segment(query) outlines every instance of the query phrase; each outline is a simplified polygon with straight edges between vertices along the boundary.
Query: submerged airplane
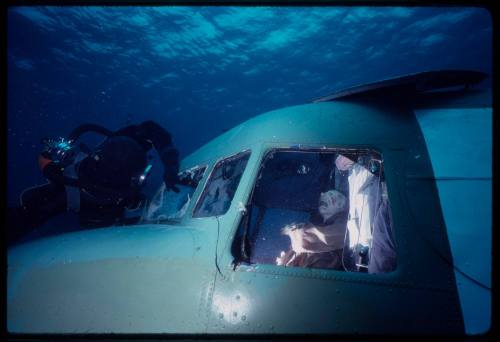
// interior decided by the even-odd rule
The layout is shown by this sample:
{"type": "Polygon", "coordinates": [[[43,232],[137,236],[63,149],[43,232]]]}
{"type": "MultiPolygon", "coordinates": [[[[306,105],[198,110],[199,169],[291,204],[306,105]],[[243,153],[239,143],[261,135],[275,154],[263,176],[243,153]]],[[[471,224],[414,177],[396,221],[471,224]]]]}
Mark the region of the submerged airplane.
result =
{"type": "Polygon", "coordinates": [[[304,104],[272,111],[252,118],[224,133],[181,161],[179,194],[160,188],[144,211],[140,224],[79,231],[39,239],[15,246],[8,250],[7,327],[11,334],[124,334],[393,334],[481,334],[489,332],[491,321],[491,240],[492,106],[490,89],[473,88],[488,76],[474,71],[448,70],[418,73],[351,88],[304,104]]]}

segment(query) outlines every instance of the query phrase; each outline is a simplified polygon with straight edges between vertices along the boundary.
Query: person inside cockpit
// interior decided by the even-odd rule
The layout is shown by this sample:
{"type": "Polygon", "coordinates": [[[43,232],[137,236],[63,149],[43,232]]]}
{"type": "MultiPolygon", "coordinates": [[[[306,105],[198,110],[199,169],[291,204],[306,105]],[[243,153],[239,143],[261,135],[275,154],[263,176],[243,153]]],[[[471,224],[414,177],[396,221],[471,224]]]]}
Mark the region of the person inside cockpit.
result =
{"type": "Polygon", "coordinates": [[[342,261],[342,254],[346,229],[348,206],[348,202],[346,196],[339,191],[333,189],[321,194],[319,199],[318,212],[322,220],[316,224],[310,222],[287,225],[281,231],[282,235],[287,235],[291,241],[290,249],[286,252],[282,251],[276,261],[276,265],[303,267],[326,268],[330,269],[343,270],[342,261]]]}

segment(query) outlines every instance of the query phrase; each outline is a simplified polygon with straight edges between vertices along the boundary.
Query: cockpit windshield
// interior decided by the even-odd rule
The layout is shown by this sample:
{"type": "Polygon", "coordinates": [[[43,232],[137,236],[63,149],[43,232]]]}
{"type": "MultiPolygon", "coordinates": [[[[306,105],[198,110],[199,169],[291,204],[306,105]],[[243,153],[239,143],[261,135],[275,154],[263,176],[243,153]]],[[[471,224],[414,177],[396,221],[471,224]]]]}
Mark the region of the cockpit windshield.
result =
{"type": "Polygon", "coordinates": [[[141,219],[141,223],[158,223],[162,221],[178,221],[183,217],[191,201],[193,195],[206,170],[206,166],[196,166],[179,173],[179,184],[176,185],[180,192],[167,191],[164,182],[150,202],[146,207],[141,219]]]}
{"type": "Polygon", "coordinates": [[[392,229],[392,222],[385,178],[383,172],[383,158],[377,151],[358,149],[311,149],[307,150],[272,150],[264,158],[251,199],[247,206],[249,213],[242,221],[233,251],[237,259],[256,264],[272,264],[285,267],[312,267],[354,272],[381,273],[393,271],[396,266],[396,252],[392,229]]]}

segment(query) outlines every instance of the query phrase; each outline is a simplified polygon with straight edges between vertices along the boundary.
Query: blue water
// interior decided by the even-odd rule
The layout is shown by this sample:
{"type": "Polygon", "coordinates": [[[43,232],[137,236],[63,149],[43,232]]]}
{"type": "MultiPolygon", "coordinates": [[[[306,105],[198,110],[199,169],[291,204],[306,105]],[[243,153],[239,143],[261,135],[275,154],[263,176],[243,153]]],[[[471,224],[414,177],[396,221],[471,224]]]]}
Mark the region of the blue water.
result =
{"type": "MultiPolygon", "coordinates": [[[[77,125],[91,121],[112,129],[149,119],[155,120],[170,131],[182,157],[187,155],[225,130],[265,111],[302,103],[345,87],[399,75],[433,69],[454,68],[474,69],[492,74],[492,22],[489,12],[481,8],[355,7],[169,7],[65,7],[10,7],[8,13],[8,203],[14,206],[22,189],[45,182],[36,164],[42,137],[67,135],[77,125]]],[[[161,166],[157,166],[148,185],[152,189],[159,187],[161,166]]]]}

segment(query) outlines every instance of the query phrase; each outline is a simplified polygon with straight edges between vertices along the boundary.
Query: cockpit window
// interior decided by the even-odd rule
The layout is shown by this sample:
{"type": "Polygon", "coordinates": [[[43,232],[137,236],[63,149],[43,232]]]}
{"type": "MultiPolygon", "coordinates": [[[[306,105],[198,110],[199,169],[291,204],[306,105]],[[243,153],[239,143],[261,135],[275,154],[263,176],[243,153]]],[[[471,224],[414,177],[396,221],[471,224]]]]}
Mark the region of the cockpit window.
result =
{"type": "Polygon", "coordinates": [[[196,166],[178,173],[179,179],[179,184],[176,185],[180,192],[167,191],[164,182],[147,207],[142,217],[141,222],[143,223],[152,222],[171,221],[180,220],[184,215],[191,201],[192,196],[204,174],[207,166],[196,166]]]}
{"type": "Polygon", "coordinates": [[[215,165],[202,195],[194,211],[193,217],[205,217],[222,215],[226,213],[229,208],[234,195],[238,186],[240,180],[250,156],[250,151],[246,151],[220,161],[215,165]]]}
{"type": "Polygon", "coordinates": [[[232,250],[237,260],[261,264],[273,264],[285,267],[312,267],[354,272],[380,273],[392,271],[396,266],[396,252],[392,230],[391,213],[383,171],[383,162],[380,154],[370,150],[338,150],[328,149],[307,151],[273,150],[264,158],[254,190],[236,237],[232,250]]]}

